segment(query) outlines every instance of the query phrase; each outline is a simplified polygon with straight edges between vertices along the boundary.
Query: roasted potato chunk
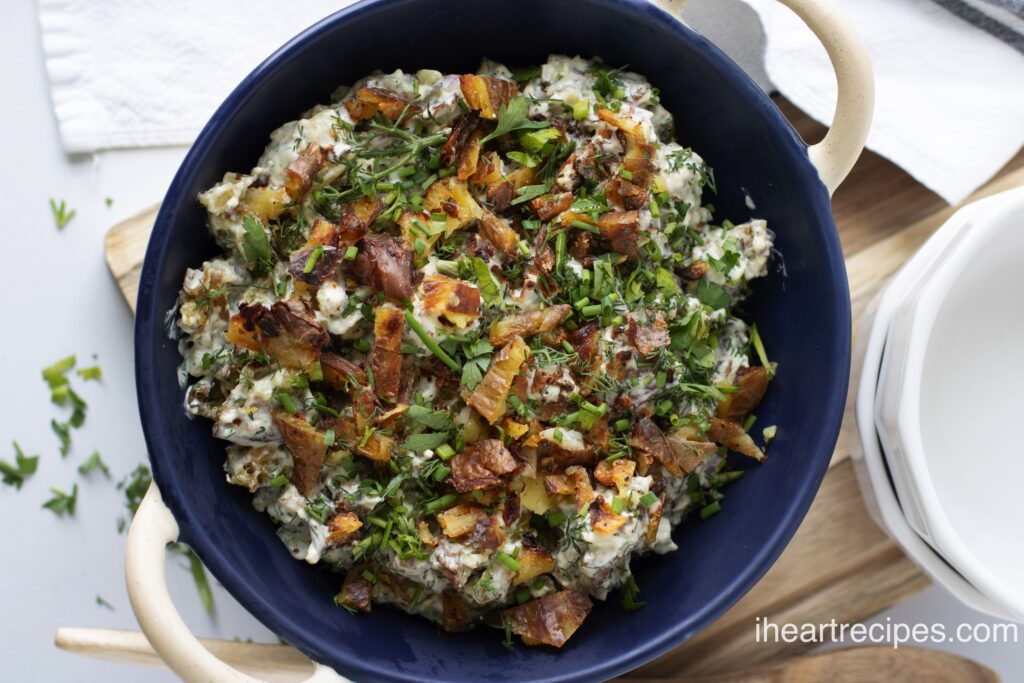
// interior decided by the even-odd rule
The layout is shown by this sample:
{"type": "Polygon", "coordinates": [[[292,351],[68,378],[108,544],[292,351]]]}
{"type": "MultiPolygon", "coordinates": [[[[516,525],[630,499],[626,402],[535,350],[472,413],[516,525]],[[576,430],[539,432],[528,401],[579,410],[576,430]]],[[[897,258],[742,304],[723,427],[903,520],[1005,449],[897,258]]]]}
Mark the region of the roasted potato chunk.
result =
{"type": "Polygon", "coordinates": [[[769,382],[767,369],[762,366],[743,368],[737,373],[734,385],[738,390],[732,393],[727,394],[717,407],[716,416],[722,419],[731,420],[739,420],[744,418],[760,405],[767,390],[769,382]]]}
{"type": "Polygon", "coordinates": [[[507,344],[517,337],[528,337],[552,330],[560,324],[571,312],[571,306],[564,304],[550,306],[542,310],[534,309],[512,315],[496,322],[491,327],[488,339],[495,346],[507,344]]]}
{"type": "Polygon", "coordinates": [[[469,283],[439,274],[432,274],[425,277],[420,286],[424,309],[445,318],[460,329],[471,325],[481,315],[481,298],[479,288],[469,283]]]}
{"type": "Polygon", "coordinates": [[[320,358],[321,367],[324,379],[332,388],[347,393],[358,387],[367,385],[367,377],[364,371],[346,359],[336,354],[329,352],[323,352],[320,358]]]}
{"type": "Polygon", "coordinates": [[[613,512],[610,506],[602,499],[596,499],[589,509],[591,527],[595,533],[603,535],[609,535],[615,533],[624,525],[627,520],[623,515],[613,512]]]}
{"type": "Polygon", "coordinates": [[[458,493],[467,493],[471,491],[485,489],[505,484],[508,475],[516,470],[517,464],[507,448],[498,439],[487,439],[476,443],[454,456],[450,463],[451,472],[447,481],[458,493]]]}
{"type": "Polygon", "coordinates": [[[335,598],[335,604],[366,613],[372,612],[372,594],[373,586],[364,576],[367,570],[366,566],[357,564],[348,570],[340,592],[335,598]]]}
{"type": "Polygon", "coordinates": [[[599,235],[603,240],[607,241],[613,251],[632,259],[636,258],[638,254],[639,217],[637,211],[613,211],[601,215],[598,220],[599,235]]]}
{"type": "Polygon", "coordinates": [[[324,153],[316,142],[309,144],[286,169],[286,178],[284,187],[289,197],[294,200],[301,199],[310,189],[316,176],[324,162],[324,153]]]}
{"type": "Polygon", "coordinates": [[[459,538],[472,532],[479,522],[487,517],[487,512],[480,505],[465,503],[460,503],[438,514],[437,519],[444,534],[450,538],[459,538]]]}
{"type": "Polygon", "coordinates": [[[401,343],[405,325],[404,314],[392,305],[383,305],[378,307],[375,313],[374,332],[375,340],[371,358],[371,366],[373,371],[375,392],[380,397],[393,402],[397,399],[400,387],[402,362],[401,343]]]}
{"type": "Polygon", "coordinates": [[[639,315],[634,313],[628,314],[628,320],[627,335],[630,341],[640,354],[646,357],[654,354],[671,343],[671,339],[668,330],[668,326],[660,310],[652,317],[639,315]]]}
{"type": "Polygon", "coordinates": [[[344,102],[345,106],[353,120],[360,121],[369,119],[379,112],[389,121],[396,122],[401,118],[403,122],[421,111],[419,105],[411,104],[405,99],[395,93],[385,89],[373,87],[365,87],[357,90],[353,98],[344,102]]]}
{"type": "Polygon", "coordinates": [[[382,233],[369,233],[363,239],[362,244],[351,271],[360,282],[382,292],[389,298],[400,301],[410,299],[413,293],[412,284],[412,252],[407,248],[402,239],[382,233]]]}
{"type": "Polygon", "coordinates": [[[762,463],[767,457],[740,424],[731,420],[726,420],[712,417],[710,421],[710,428],[707,435],[710,440],[729,449],[752,458],[762,463]]]}
{"type": "Polygon", "coordinates": [[[505,414],[507,396],[513,382],[528,354],[528,348],[522,338],[516,335],[496,354],[490,367],[480,383],[466,401],[492,425],[505,414]]]}
{"type": "Polygon", "coordinates": [[[577,591],[563,590],[502,611],[504,622],[513,632],[520,636],[527,645],[545,644],[555,647],[561,647],[577,630],[592,609],[592,602],[586,594],[577,591]]]}
{"type": "Polygon", "coordinates": [[[636,468],[636,462],[623,458],[611,462],[605,461],[599,462],[594,471],[595,479],[605,486],[616,488],[620,496],[625,495],[636,468]]]}
{"type": "Polygon", "coordinates": [[[442,595],[442,628],[448,633],[462,632],[470,630],[473,624],[471,615],[465,602],[458,592],[453,590],[446,590],[442,595]]]}
{"type": "Polygon", "coordinates": [[[519,92],[515,83],[507,80],[472,74],[460,76],[460,84],[464,98],[471,108],[477,111],[482,118],[493,120],[497,119],[500,107],[506,105],[519,92]]]}
{"type": "Polygon", "coordinates": [[[539,218],[543,221],[549,221],[570,208],[573,202],[573,195],[569,192],[555,194],[542,196],[532,200],[531,205],[536,212],[539,218]]]}
{"type": "Polygon", "coordinates": [[[276,301],[270,308],[259,304],[243,303],[229,321],[226,339],[237,346],[266,354],[286,367],[309,371],[320,358],[322,348],[327,344],[329,338],[308,307],[298,300],[276,301]]]}
{"type": "Polygon", "coordinates": [[[487,209],[482,207],[482,213],[480,221],[480,234],[493,244],[499,251],[509,256],[517,256],[518,250],[519,235],[504,219],[500,218],[487,209]]]}
{"type": "Polygon", "coordinates": [[[673,455],[673,459],[683,476],[690,474],[698,467],[713,453],[717,450],[714,444],[702,441],[688,439],[678,431],[665,436],[673,455]]]}
{"type": "Polygon", "coordinates": [[[316,487],[327,450],[323,433],[315,428],[303,417],[280,410],[275,410],[272,414],[274,422],[280,431],[283,441],[293,458],[292,480],[298,490],[304,495],[308,495],[316,487]]]}
{"type": "Polygon", "coordinates": [[[513,585],[527,584],[541,575],[549,573],[555,569],[555,559],[548,551],[540,547],[527,547],[523,546],[517,558],[520,565],[514,576],[513,585]]]}
{"type": "Polygon", "coordinates": [[[363,526],[362,522],[355,513],[348,511],[343,511],[335,515],[329,522],[327,539],[328,543],[335,545],[343,544],[354,539],[356,532],[363,526]]]}

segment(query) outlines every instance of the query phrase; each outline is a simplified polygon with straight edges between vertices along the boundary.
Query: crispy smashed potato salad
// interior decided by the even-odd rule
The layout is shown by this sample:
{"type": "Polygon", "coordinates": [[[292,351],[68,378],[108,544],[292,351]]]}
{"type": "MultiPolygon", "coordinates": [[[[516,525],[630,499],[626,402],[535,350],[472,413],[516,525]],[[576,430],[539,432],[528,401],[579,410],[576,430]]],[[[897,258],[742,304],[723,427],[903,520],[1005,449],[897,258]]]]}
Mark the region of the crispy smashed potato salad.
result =
{"type": "Polygon", "coordinates": [[[177,318],[188,412],[212,420],[214,436],[227,441],[226,479],[254,493],[254,505],[279,523],[278,535],[295,558],[345,571],[335,602],[350,612],[369,612],[376,601],[424,616],[454,633],[485,623],[532,644],[560,647],[577,631],[597,600],[620,587],[626,608],[640,607],[629,563],[635,555],[675,551],[671,529],[691,512],[705,518],[718,511],[721,487],[741,474],[726,467],[727,450],[761,461],[765,454],[747,431],[774,372],[755,330],[732,313],[753,279],[766,274],[773,240],[764,221],[715,222],[701,195],[716,188],[713,172],[696,153],[673,140],[672,118],[643,76],[577,58],[552,56],[544,66],[519,72],[486,61],[477,74],[443,75],[436,71],[371,75],[273,133],[268,147],[251,173],[231,173],[199,197],[222,255],[185,274],[177,318]]]}

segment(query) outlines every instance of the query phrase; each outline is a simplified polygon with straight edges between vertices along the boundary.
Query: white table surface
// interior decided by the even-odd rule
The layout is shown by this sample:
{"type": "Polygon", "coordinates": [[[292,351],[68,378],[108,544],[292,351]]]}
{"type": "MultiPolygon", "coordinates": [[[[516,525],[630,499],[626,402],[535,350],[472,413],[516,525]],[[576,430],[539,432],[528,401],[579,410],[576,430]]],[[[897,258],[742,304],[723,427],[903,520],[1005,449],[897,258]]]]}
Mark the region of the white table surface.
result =
{"type": "MultiPolygon", "coordinates": [[[[18,440],[27,453],[40,455],[39,471],[20,491],[0,486],[0,514],[3,543],[0,588],[4,615],[0,623],[1,679],[13,681],[140,682],[174,680],[168,672],[95,661],[57,651],[52,643],[58,625],[136,629],[123,583],[123,534],[117,533],[117,520],[123,513],[123,496],[113,484],[147,457],[137,414],[132,363],[132,316],[103,263],[102,242],[108,227],[159,200],[185,150],[176,148],[121,151],[69,158],[59,148],[40,51],[35,4],[29,0],[9,0],[0,5],[0,59],[4,65],[0,109],[6,162],[0,166],[0,184],[8,197],[0,237],[8,265],[7,292],[0,300],[3,336],[0,374],[3,380],[0,458],[13,459],[12,440],[18,440]],[[72,352],[87,366],[96,353],[104,374],[102,382],[76,383],[90,407],[85,427],[73,433],[73,451],[63,460],[48,421],[67,417],[51,402],[39,370],[72,352]],[[52,485],[69,489],[79,483],[77,516],[61,520],[40,507],[52,485]],[[94,450],[99,450],[114,472],[113,481],[80,478],[75,468],[94,450]],[[78,214],[62,233],[56,229],[47,203],[51,197],[66,199],[78,214]],[[96,604],[97,594],[114,605],[112,611],[96,604]]],[[[275,642],[275,638],[215,584],[216,614],[211,618],[204,613],[188,573],[175,558],[167,575],[178,607],[198,635],[275,642]]],[[[940,589],[931,588],[877,618],[953,625],[987,620],[961,606],[940,589]]],[[[951,645],[949,649],[988,664],[1009,681],[1024,682],[1024,647],[1017,645],[951,645]]]]}

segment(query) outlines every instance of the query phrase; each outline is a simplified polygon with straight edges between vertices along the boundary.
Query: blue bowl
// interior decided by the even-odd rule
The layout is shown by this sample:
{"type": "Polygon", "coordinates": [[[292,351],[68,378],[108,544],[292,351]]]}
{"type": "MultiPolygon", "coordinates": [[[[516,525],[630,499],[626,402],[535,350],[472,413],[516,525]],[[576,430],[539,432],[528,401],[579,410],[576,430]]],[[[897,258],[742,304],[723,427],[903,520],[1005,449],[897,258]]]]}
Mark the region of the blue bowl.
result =
{"type": "Polygon", "coordinates": [[[709,625],[758,581],[780,554],[804,517],[829,463],[841,421],[848,383],[851,322],[845,268],[826,190],[808,158],[806,146],[768,98],[718,49],[645,0],[519,0],[499,3],[476,0],[369,0],[338,12],[297,36],[252,72],[219,108],[189,151],[164,200],[145,258],[137,307],[136,368],[140,412],[157,484],[189,543],[221,583],[259,620],[305,654],[356,680],[423,681],[600,680],[628,671],[666,652],[709,625]],[[768,219],[783,257],[757,288],[747,307],[781,370],[758,414],[760,425],[779,425],[767,462],[730,487],[722,512],[706,521],[690,521],[675,532],[679,552],[635,561],[634,571],[647,607],[625,614],[615,598],[599,605],[563,650],[520,646],[507,651],[498,632],[483,628],[468,634],[448,635],[423,619],[382,607],[369,616],[350,617],[331,602],[340,585],[338,576],[293,560],[274,533],[273,522],[253,509],[248,492],[224,482],[224,443],[213,439],[208,421],[186,419],[175,373],[180,360],[164,318],[174,306],[184,271],[217,253],[196,196],[228,171],[252,168],[273,129],[327,98],[337,85],[350,83],[373,70],[434,68],[447,72],[472,72],[484,55],[516,67],[544,62],[549,53],[595,56],[646,75],[661,91],[664,105],[674,114],[680,143],[694,147],[716,169],[718,196],[709,196],[719,218],[746,220],[745,192],[757,203],[756,215],[768,219]]]}

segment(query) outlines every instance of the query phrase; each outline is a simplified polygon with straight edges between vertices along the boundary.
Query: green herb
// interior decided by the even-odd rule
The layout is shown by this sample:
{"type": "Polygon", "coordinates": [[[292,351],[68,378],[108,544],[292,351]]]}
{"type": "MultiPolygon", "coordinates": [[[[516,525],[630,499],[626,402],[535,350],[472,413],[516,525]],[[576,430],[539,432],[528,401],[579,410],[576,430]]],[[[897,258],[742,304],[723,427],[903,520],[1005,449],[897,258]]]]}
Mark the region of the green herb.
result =
{"type": "Polygon", "coordinates": [[[453,504],[457,501],[457,495],[453,493],[450,493],[427,502],[424,506],[424,510],[427,514],[436,512],[453,504]]]}
{"type": "Polygon", "coordinates": [[[621,514],[624,506],[624,502],[622,498],[618,496],[614,496],[611,502],[611,509],[614,514],[621,514]]]}
{"type": "Polygon", "coordinates": [[[111,611],[114,611],[114,607],[107,601],[99,595],[97,593],[95,600],[96,605],[103,607],[111,611]]]}
{"type": "Polygon", "coordinates": [[[51,427],[53,431],[58,437],[60,441],[60,453],[62,457],[66,456],[71,449],[70,423],[60,423],[55,419],[51,419],[51,427]]]}
{"type": "Polygon", "coordinates": [[[437,433],[425,433],[409,435],[401,445],[400,448],[418,453],[431,449],[435,449],[445,443],[448,439],[448,434],[445,432],[437,433]]]}
{"type": "Polygon", "coordinates": [[[205,570],[199,558],[190,547],[185,552],[189,561],[190,571],[202,603],[207,613],[211,615],[214,613],[215,609],[214,597],[206,575],[205,570]]]}
{"type": "Polygon", "coordinates": [[[310,253],[303,268],[303,273],[308,274],[312,272],[315,267],[317,262],[324,252],[324,249],[322,245],[317,245],[310,253]]]}
{"type": "Polygon", "coordinates": [[[274,391],[274,397],[285,411],[291,414],[295,414],[298,408],[292,396],[282,391],[274,391]]]}
{"type": "Polygon", "coordinates": [[[672,296],[678,293],[678,284],[672,272],[662,267],[658,267],[655,272],[655,280],[658,290],[667,296],[672,296]]]}
{"type": "Polygon", "coordinates": [[[496,555],[496,559],[509,569],[513,571],[518,571],[521,567],[521,563],[519,562],[511,556],[503,552],[498,552],[496,555]]]}
{"type": "Polygon", "coordinates": [[[242,222],[243,232],[243,252],[247,261],[253,265],[254,270],[271,270],[273,266],[273,254],[271,246],[268,240],[266,231],[262,223],[252,216],[246,215],[242,222]]]}
{"type": "Polygon", "coordinates": [[[590,103],[586,100],[581,99],[572,105],[573,119],[579,121],[587,118],[590,111],[590,103]]]}
{"type": "Polygon", "coordinates": [[[776,372],[776,364],[769,362],[762,339],[761,339],[756,323],[750,326],[750,336],[751,342],[762,365],[766,370],[768,378],[772,379],[776,372]]]}
{"type": "Polygon", "coordinates": [[[622,589],[622,605],[625,610],[632,611],[641,608],[647,604],[646,601],[637,601],[636,597],[640,591],[633,575],[629,574],[623,584],[622,589]]]}
{"type": "Polygon", "coordinates": [[[51,390],[57,389],[62,386],[68,383],[66,375],[76,364],[76,357],[72,355],[56,362],[42,371],[42,375],[44,379],[48,384],[51,390]]]}
{"type": "Polygon", "coordinates": [[[50,510],[60,517],[67,515],[74,516],[77,500],[78,489],[77,484],[74,484],[70,495],[62,490],[54,487],[49,488],[54,497],[44,503],[42,507],[50,510]]]}
{"type": "Polygon", "coordinates": [[[533,121],[529,119],[529,101],[524,97],[518,96],[512,98],[507,105],[500,107],[497,124],[494,130],[481,140],[481,145],[491,140],[517,130],[546,128],[550,126],[549,121],[533,121]]]}
{"type": "Polygon", "coordinates": [[[658,497],[655,493],[648,491],[640,497],[640,503],[646,507],[650,507],[658,501],[658,497]]]}
{"type": "Polygon", "coordinates": [[[405,417],[408,422],[425,427],[430,429],[447,431],[453,429],[454,425],[448,412],[444,410],[432,410],[424,406],[418,405],[411,405],[405,414],[405,417]]]}
{"type": "Polygon", "coordinates": [[[103,460],[99,452],[95,451],[77,468],[80,474],[86,475],[96,470],[101,471],[108,480],[111,475],[108,465],[103,460]]]}
{"type": "Polygon", "coordinates": [[[515,151],[511,151],[507,153],[508,157],[525,167],[530,168],[536,167],[540,162],[540,158],[527,152],[515,151]]]}
{"type": "Polygon", "coordinates": [[[99,380],[102,376],[102,372],[100,366],[90,366],[92,367],[81,368],[76,371],[79,376],[84,380],[99,380]]]}
{"type": "Polygon", "coordinates": [[[321,524],[325,523],[335,510],[335,503],[321,493],[316,499],[308,503],[305,507],[305,512],[308,517],[321,524]]]}
{"type": "Polygon", "coordinates": [[[517,190],[517,198],[512,200],[509,204],[514,205],[521,204],[541,196],[549,192],[552,185],[545,183],[525,186],[517,190]]]}
{"type": "Polygon", "coordinates": [[[519,142],[525,149],[531,152],[541,152],[547,144],[560,138],[561,134],[556,128],[546,128],[542,130],[535,130],[521,133],[519,136],[519,142]]]}
{"type": "Polygon", "coordinates": [[[344,256],[345,259],[350,261],[355,260],[358,254],[358,247],[354,246],[350,246],[346,248],[344,256]]]}
{"type": "Polygon", "coordinates": [[[140,464],[128,475],[118,483],[116,488],[124,492],[125,498],[125,506],[129,513],[129,519],[122,518],[118,519],[118,532],[124,531],[130,518],[134,516],[152,481],[150,470],[146,465],[140,464]]]}
{"type": "Polygon", "coordinates": [[[61,199],[59,205],[55,199],[50,198],[49,203],[57,228],[63,230],[66,226],[76,215],[76,210],[72,209],[68,210],[65,200],[61,199]]]}
{"type": "Polygon", "coordinates": [[[274,488],[280,488],[287,484],[289,480],[287,476],[283,475],[279,475],[270,480],[270,485],[274,488]]]}
{"type": "Polygon", "coordinates": [[[36,472],[38,465],[39,455],[26,456],[18,443],[14,440],[13,444],[15,451],[15,460],[14,465],[7,461],[0,460],[0,475],[2,475],[2,484],[13,486],[17,489],[20,490],[25,480],[36,472]]]}
{"type": "Polygon", "coordinates": [[[427,347],[433,353],[454,371],[461,372],[463,368],[452,358],[447,354],[429,334],[411,311],[406,310],[403,315],[410,327],[427,347]]]}
{"type": "Polygon", "coordinates": [[[485,303],[493,305],[502,303],[502,298],[501,289],[492,272],[488,263],[482,259],[477,257],[472,257],[471,260],[481,296],[485,303]]]}
{"type": "Polygon", "coordinates": [[[709,307],[714,310],[726,308],[731,304],[731,298],[728,293],[722,286],[705,279],[703,279],[698,282],[695,293],[696,298],[709,307]]]}
{"type": "Polygon", "coordinates": [[[701,508],[700,513],[701,519],[706,519],[720,511],[720,505],[719,501],[714,501],[709,504],[701,508]]]}

